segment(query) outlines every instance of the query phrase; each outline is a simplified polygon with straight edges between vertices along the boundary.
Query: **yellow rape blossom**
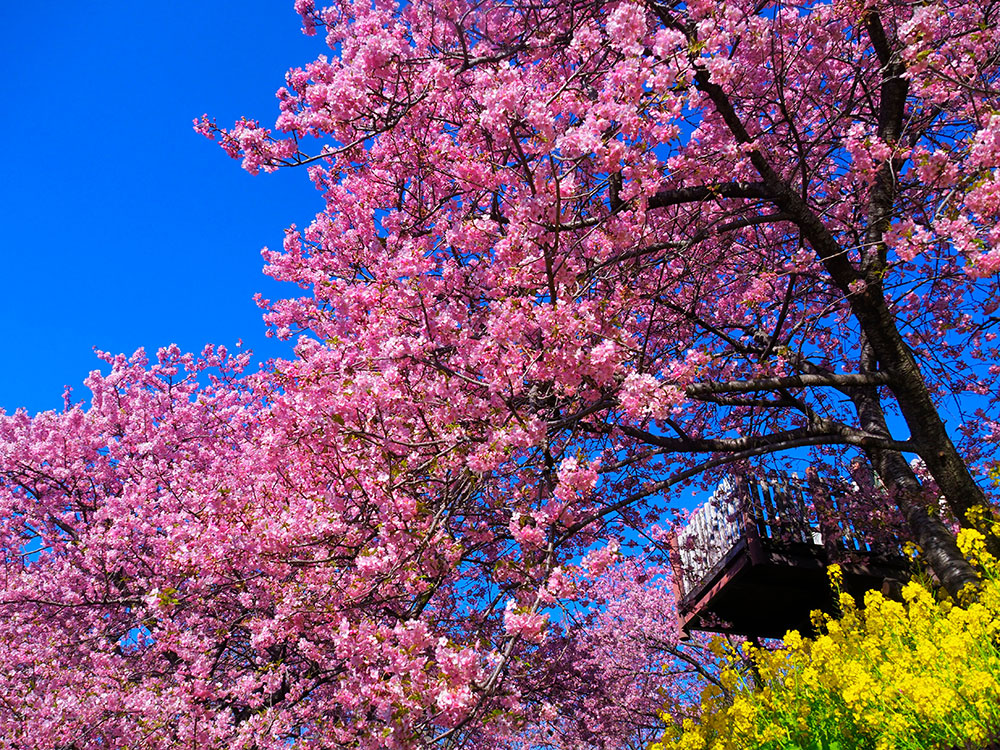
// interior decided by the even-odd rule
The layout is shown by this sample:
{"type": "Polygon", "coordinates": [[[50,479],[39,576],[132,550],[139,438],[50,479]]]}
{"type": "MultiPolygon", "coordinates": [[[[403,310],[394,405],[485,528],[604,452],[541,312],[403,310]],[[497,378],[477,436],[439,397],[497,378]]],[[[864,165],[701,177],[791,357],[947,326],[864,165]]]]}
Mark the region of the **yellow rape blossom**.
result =
{"type": "Polygon", "coordinates": [[[830,579],[843,607],[838,618],[815,614],[821,633],[813,639],[791,630],[776,650],[746,646],[734,650],[719,641],[714,648],[726,661],[719,679],[724,689],[705,689],[697,719],[669,725],[661,740],[651,750],[855,750],[907,750],[979,746],[1000,737],[1000,564],[989,555],[980,532],[964,530],[957,541],[964,554],[983,572],[983,582],[974,600],[961,606],[935,600],[934,593],[915,581],[902,588],[903,603],[890,600],[877,592],[868,592],[860,609],[850,596],[841,593],[842,571],[834,567],[830,579]],[[748,676],[747,659],[753,662],[753,677],[748,676]]]}

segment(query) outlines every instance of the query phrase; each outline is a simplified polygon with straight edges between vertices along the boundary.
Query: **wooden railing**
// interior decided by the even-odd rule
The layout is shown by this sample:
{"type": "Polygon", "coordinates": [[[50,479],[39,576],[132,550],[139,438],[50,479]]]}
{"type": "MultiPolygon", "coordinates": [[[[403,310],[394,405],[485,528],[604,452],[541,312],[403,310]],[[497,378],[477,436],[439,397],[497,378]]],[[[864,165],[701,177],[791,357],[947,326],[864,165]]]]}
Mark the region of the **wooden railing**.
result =
{"type": "Polygon", "coordinates": [[[680,575],[675,574],[682,596],[691,591],[723,564],[731,552],[744,542],[745,535],[739,485],[728,477],[717,488],[709,499],[690,514],[687,524],[677,535],[676,542],[680,575]]]}
{"type": "Polygon", "coordinates": [[[823,551],[830,558],[896,559],[902,555],[898,542],[873,543],[873,534],[857,527],[851,513],[851,498],[858,493],[857,487],[834,487],[789,476],[774,475],[761,477],[728,478],[719,485],[709,500],[692,512],[685,527],[676,534],[676,549],[680,573],[676,578],[681,597],[696,590],[725,567],[729,560],[754,543],[770,551],[786,551],[807,553],[823,551]]]}

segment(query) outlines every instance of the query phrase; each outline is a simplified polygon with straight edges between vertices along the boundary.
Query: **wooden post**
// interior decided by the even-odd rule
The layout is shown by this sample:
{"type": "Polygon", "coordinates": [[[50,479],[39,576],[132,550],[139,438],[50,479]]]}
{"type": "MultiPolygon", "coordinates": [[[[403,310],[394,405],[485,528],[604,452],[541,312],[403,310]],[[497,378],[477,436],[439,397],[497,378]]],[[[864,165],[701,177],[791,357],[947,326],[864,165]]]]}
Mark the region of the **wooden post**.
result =
{"type": "Polygon", "coordinates": [[[684,572],[681,557],[679,551],[679,544],[676,530],[672,530],[667,534],[668,554],[672,572],[672,585],[675,601],[679,605],[682,598],[686,592],[684,582],[684,572]]]}
{"type": "Polygon", "coordinates": [[[813,505],[816,511],[823,546],[829,561],[836,561],[838,557],[837,552],[841,545],[841,533],[837,521],[833,498],[827,488],[820,481],[817,470],[813,467],[809,467],[806,471],[806,479],[813,505]]]}
{"type": "Polygon", "coordinates": [[[739,480],[738,489],[739,506],[742,519],[743,531],[751,564],[757,565],[765,561],[762,539],[767,537],[767,524],[765,517],[764,507],[757,495],[757,484],[755,479],[750,477],[744,477],[739,480]]]}

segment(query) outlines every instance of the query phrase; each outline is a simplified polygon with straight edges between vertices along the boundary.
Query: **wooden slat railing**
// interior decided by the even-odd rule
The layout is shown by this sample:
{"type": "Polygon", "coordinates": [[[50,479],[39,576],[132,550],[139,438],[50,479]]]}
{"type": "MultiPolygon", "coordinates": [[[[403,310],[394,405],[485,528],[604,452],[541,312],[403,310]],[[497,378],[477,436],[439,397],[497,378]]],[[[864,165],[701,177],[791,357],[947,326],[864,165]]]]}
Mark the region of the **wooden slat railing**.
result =
{"type": "Polygon", "coordinates": [[[773,551],[823,549],[834,557],[841,555],[866,557],[897,558],[902,554],[897,543],[871,544],[872,535],[856,527],[850,516],[850,496],[858,490],[845,486],[833,487],[801,479],[795,476],[771,475],[724,480],[707,501],[692,512],[685,527],[676,534],[676,550],[680,573],[676,578],[681,597],[696,590],[715,575],[745,546],[757,543],[773,551]]]}

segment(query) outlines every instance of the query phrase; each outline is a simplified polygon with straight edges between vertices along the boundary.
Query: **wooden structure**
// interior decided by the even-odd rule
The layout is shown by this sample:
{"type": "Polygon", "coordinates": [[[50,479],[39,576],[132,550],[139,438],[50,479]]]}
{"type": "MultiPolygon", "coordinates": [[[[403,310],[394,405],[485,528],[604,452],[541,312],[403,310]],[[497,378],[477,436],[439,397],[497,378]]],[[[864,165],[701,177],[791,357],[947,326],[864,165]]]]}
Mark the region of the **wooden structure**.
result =
{"type": "Polygon", "coordinates": [[[748,477],[725,480],[706,503],[692,513],[687,526],[673,536],[671,553],[675,592],[682,629],[727,632],[754,637],[780,637],[789,629],[811,632],[810,612],[819,609],[830,611],[833,603],[826,567],[832,562],[840,562],[844,573],[844,589],[859,597],[868,589],[881,588],[886,580],[906,580],[908,565],[898,543],[877,547],[866,541],[871,535],[860,532],[842,511],[848,488],[838,490],[786,476],[764,478],[748,477]]]}

